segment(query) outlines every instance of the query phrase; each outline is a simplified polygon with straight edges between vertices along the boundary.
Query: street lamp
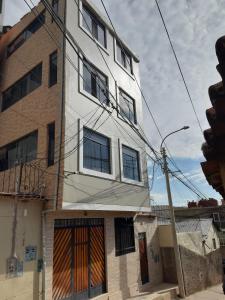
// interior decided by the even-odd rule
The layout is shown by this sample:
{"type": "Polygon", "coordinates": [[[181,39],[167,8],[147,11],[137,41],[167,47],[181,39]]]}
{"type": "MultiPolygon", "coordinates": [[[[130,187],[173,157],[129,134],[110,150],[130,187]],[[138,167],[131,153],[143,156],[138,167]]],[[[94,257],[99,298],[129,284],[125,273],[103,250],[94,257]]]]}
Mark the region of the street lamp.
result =
{"type": "Polygon", "coordinates": [[[162,155],[163,161],[163,165],[166,182],[167,193],[171,219],[172,235],[173,235],[174,249],[175,254],[176,268],[178,281],[179,291],[181,298],[185,298],[185,294],[184,279],[182,269],[180,253],[179,245],[178,244],[176,231],[175,218],[173,205],[171,191],[170,187],[169,174],[168,168],[166,150],[164,146],[163,148],[163,143],[165,142],[166,138],[180,131],[189,129],[189,126],[185,126],[183,127],[170,133],[163,138],[160,147],[160,151],[162,155]]]}

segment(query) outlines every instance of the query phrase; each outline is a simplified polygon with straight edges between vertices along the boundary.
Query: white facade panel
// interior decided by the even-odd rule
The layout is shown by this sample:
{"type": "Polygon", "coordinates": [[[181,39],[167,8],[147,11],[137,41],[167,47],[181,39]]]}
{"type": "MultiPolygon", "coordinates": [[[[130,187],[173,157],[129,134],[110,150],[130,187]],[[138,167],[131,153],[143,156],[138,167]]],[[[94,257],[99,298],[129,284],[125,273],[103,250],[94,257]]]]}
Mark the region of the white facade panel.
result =
{"type": "MultiPolygon", "coordinates": [[[[84,91],[83,86],[83,69],[82,55],[78,56],[68,42],[66,44],[66,54],[67,58],[65,64],[66,77],[65,82],[65,145],[65,174],[68,175],[64,185],[64,193],[63,200],[71,205],[71,203],[80,203],[84,205],[92,204],[110,205],[113,207],[117,205],[122,207],[133,206],[141,210],[142,207],[149,207],[148,177],[144,143],[132,129],[119,117],[116,109],[118,100],[118,86],[122,89],[135,100],[137,123],[136,127],[143,126],[141,94],[133,75],[129,73],[115,61],[115,39],[108,29],[106,29],[107,44],[107,50],[102,46],[97,47],[95,42],[86,29],[82,28],[81,20],[80,19],[81,15],[75,1],[67,1],[66,16],[66,25],[69,31],[80,47],[88,60],[100,71],[107,76],[110,95],[110,105],[102,107],[98,99],[84,91]],[[83,141],[83,126],[94,130],[104,135],[110,139],[111,151],[111,174],[102,173],[85,170],[82,165],[83,141]],[[140,160],[139,165],[141,172],[140,181],[134,181],[124,180],[122,164],[121,145],[121,140],[126,145],[138,151],[140,160]]],[[[139,83],[139,73],[138,64],[135,59],[132,59],[133,67],[133,72],[139,83]]],[[[81,0],[80,7],[82,9],[81,0]]]]}

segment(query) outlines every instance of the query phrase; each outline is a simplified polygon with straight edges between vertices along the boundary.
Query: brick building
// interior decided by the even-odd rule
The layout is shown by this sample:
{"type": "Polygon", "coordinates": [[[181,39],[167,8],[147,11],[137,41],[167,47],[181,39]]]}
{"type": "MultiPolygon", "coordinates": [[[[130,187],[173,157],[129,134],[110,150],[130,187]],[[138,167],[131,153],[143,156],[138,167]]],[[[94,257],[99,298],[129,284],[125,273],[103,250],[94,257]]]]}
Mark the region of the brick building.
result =
{"type": "Polygon", "coordinates": [[[47,299],[62,300],[71,298],[86,299],[98,297],[98,299],[126,299],[139,291],[150,289],[162,281],[162,268],[160,259],[155,260],[150,252],[159,253],[159,245],[156,220],[151,215],[148,187],[148,180],[145,145],[139,134],[143,126],[141,93],[135,80],[139,83],[138,58],[115,33],[103,16],[87,1],[60,1],[52,1],[51,8],[43,1],[0,38],[1,103],[0,126],[0,234],[1,238],[0,281],[1,294],[7,299],[47,299]]]}

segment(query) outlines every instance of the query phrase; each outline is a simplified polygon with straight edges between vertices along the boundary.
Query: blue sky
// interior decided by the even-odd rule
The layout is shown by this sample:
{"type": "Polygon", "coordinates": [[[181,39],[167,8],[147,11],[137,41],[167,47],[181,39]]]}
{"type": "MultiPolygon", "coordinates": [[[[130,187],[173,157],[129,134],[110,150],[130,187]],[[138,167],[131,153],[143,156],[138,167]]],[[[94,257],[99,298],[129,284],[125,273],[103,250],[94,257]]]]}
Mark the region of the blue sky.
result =
{"type": "MultiPolygon", "coordinates": [[[[201,191],[209,197],[222,198],[207,183],[201,170],[200,162],[204,160],[201,150],[201,145],[204,139],[200,131],[177,67],[154,0],[144,0],[140,1],[130,0],[123,1],[119,0],[104,0],[114,24],[119,34],[140,58],[140,70],[141,82],[144,94],[163,136],[185,125],[189,125],[191,129],[170,137],[167,141],[167,145],[180,169],[186,174],[201,191]]],[[[216,40],[225,33],[225,17],[224,0],[158,0],[163,13],[188,86],[202,127],[205,129],[209,127],[204,111],[211,106],[208,96],[208,87],[221,80],[216,69],[217,61],[214,48],[216,40]]],[[[15,24],[22,15],[29,10],[23,0],[5,0],[5,24],[15,24]]],[[[198,197],[175,180],[171,181],[174,201],[175,205],[185,205],[189,201],[198,197]]],[[[166,200],[164,179],[160,170],[158,170],[151,195],[155,202],[161,204],[166,204],[166,200]]],[[[152,145],[158,150],[161,140],[156,129],[145,107],[144,109],[145,130],[152,145]]],[[[91,0],[101,11],[104,11],[100,0],[91,0]]],[[[150,164],[149,169],[149,176],[151,177],[152,168],[150,164]]],[[[38,0],[31,0],[36,4],[38,0]]]]}

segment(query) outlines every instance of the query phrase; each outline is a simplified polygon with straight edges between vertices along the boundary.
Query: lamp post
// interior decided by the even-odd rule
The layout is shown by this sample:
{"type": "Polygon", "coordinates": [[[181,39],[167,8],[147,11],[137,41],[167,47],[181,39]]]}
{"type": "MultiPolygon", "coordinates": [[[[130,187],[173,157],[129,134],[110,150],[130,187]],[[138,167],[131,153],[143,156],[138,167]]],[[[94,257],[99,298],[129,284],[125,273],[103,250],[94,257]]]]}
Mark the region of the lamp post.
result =
{"type": "Polygon", "coordinates": [[[182,269],[180,253],[179,245],[178,244],[176,231],[175,218],[173,205],[171,191],[170,187],[169,174],[168,168],[166,150],[164,146],[163,148],[163,144],[167,137],[168,137],[180,131],[189,129],[189,126],[185,126],[183,127],[170,133],[163,138],[160,147],[160,151],[162,155],[163,161],[163,166],[166,182],[167,193],[170,212],[171,221],[172,233],[174,245],[175,258],[177,275],[178,281],[179,291],[181,298],[185,298],[185,294],[184,279],[182,269]]]}

